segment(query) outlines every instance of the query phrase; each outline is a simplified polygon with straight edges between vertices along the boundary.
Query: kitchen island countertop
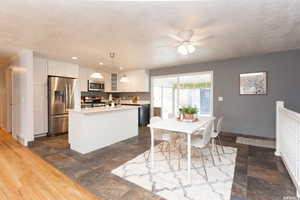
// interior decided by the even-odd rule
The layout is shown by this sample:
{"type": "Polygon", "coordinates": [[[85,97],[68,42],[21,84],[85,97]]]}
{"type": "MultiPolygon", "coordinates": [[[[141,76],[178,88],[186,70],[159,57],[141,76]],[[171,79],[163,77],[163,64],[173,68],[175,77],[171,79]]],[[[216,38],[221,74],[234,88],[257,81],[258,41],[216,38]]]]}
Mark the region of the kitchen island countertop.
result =
{"type": "Polygon", "coordinates": [[[139,107],[137,106],[129,106],[121,105],[123,106],[107,107],[106,106],[100,107],[87,108],[75,109],[69,110],[69,112],[77,112],[85,114],[93,113],[106,112],[118,111],[125,110],[137,109],[139,107]]]}

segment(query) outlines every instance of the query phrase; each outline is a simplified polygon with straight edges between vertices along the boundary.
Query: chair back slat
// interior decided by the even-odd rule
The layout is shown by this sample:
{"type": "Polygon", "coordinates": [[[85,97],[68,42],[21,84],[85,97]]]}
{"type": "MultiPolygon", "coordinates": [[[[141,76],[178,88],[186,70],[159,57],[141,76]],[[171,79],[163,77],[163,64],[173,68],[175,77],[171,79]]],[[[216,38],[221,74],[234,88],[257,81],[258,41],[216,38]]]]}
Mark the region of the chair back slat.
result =
{"type": "Polygon", "coordinates": [[[210,141],[211,135],[211,134],[213,130],[213,120],[212,120],[208,122],[203,133],[203,141],[206,146],[210,141]]]}
{"type": "MultiPolygon", "coordinates": [[[[162,138],[162,131],[160,129],[150,128],[150,131],[153,132],[155,140],[161,140],[162,138]]],[[[155,116],[153,117],[151,117],[150,122],[150,124],[161,121],[162,120],[161,117],[155,116]]]]}
{"type": "Polygon", "coordinates": [[[217,133],[219,134],[221,131],[221,129],[224,117],[223,116],[219,118],[217,124],[217,133]]]}

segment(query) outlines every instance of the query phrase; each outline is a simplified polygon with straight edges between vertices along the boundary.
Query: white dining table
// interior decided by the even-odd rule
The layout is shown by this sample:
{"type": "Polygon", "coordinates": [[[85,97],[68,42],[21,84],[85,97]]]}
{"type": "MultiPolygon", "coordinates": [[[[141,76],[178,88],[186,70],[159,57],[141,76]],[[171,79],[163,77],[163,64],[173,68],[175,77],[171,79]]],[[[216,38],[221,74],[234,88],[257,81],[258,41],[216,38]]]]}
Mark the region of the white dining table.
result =
{"type": "Polygon", "coordinates": [[[174,132],[175,135],[177,131],[178,132],[186,134],[187,142],[187,168],[188,166],[187,172],[188,182],[191,183],[191,135],[199,130],[199,128],[203,127],[204,126],[210,121],[215,119],[215,117],[199,117],[197,122],[187,122],[179,121],[175,118],[163,120],[154,123],[148,124],[149,129],[150,127],[151,137],[151,166],[153,169],[154,165],[154,136],[155,132],[154,129],[160,129],[174,132]]]}

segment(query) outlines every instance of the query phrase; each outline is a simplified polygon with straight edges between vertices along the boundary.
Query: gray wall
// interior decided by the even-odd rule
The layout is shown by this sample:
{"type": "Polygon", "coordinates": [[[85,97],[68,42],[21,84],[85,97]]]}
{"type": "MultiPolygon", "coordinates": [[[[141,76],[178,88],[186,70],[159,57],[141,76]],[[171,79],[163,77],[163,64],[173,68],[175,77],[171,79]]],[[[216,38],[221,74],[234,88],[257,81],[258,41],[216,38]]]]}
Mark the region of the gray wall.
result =
{"type": "Polygon", "coordinates": [[[150,76],[205,71],[212,70],[214,73],[214,115],[219,116],[224,115],[224,120],[223,131],[248,135],[252,135],[271,138],[275,138],[275,101],[280,100],[285,101],[285,106],[300,113],[300,50],[291,50],[289,51],[262,55],[258,56],[246,57],[215,62],[193,64],[156,69],[150,70],[150,76]],[[239,96],[239,74],[246,72],[254,72],[257,71],[268,71],[268,96],[239,96]],[[224,96],[224,102],[217,102],[217,96],[224,96]]]}

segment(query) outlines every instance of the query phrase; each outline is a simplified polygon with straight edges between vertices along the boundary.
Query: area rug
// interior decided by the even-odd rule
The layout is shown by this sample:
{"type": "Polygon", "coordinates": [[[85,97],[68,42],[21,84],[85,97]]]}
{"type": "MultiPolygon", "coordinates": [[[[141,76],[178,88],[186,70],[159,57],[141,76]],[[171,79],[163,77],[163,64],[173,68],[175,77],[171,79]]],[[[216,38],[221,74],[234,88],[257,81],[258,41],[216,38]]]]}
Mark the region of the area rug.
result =
{"type": "Polygon", "coordinates": [[[254,146],[269,148],[275,149],[275,142],[274,140],[262,139],[258,139],[242,137],[237,137],[236,143],[244,144],[254,146]]]}
{"type": "Polygon", "coordinates": [[[155,147],[155,160],[154,168],[151,170],[151,162],[146,160],[149,150],[111,171],[112,173],[122,178],[156,194],[168,200],[229,200],[230,198],[234,173],[237,148],[225,147],[224,146],[225,154],[221,154],[221,160],[220,162],[215,151],[214,154],[215,166],[214,166],[208,150],[203,150],[203,154],[208,175],[208,181],[206,178],[201,159],[197,151],[193,150],[191,177],[192,177],[191,184],[188,183],[187,176],[187,165],[186,158],[182,158],[180,168],[178,168],[178,155],[175,151],[171,153],[171,157],[170,160],[167,153],[161,153],[158,147],[155,147]]]}

